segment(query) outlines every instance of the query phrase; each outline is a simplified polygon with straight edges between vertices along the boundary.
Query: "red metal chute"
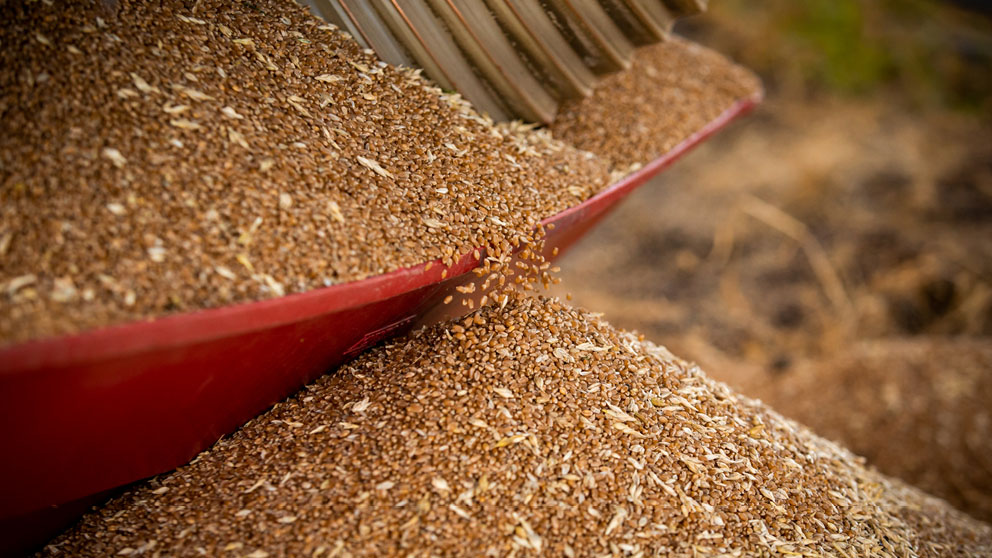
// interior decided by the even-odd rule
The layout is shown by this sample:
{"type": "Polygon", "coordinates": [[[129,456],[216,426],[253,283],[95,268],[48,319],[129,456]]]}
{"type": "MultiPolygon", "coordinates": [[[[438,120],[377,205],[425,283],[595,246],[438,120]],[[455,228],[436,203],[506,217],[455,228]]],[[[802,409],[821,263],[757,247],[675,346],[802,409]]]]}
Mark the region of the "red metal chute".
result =
{"type": "MultiPolygon", "coordinates": [[[[52,529],[82,513],[79,503],[109,490],[178,467],[264,409],[382,339],[403,332],[472,275],[476,262],[470,253],[447,270],[447,279],[442,279],[442,265],[421,265],[362,280],[269,300],[198,311],[0,348],[0,435],[5,443],[5,456],[0,465],[0,551],[49,535],[52,529]]],[[[546,246],[565,250],[591,228],[622,198],[735,118],[751,109],[760,99],[756,97],[740,101],[674,149],[592,198],[543,221],[556,225],[547,235],[546,246]]]]}

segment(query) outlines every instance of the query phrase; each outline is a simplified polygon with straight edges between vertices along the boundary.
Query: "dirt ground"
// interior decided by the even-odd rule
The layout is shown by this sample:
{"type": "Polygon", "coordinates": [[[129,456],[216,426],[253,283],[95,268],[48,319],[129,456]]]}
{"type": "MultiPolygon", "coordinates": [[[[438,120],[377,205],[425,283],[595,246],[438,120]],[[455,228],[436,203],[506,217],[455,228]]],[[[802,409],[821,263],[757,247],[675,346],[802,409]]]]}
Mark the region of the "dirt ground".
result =
{"type": "MultiPolygon", "coordinates": [[[[992,520],[992,117],[983,75],[992,56],[981,15],[941,12],[926,20],[929,27],[940,21],[947,37],[972,37],[961,62],[924,100],[897,69],[850,89],[824,78],[795,77],[794,67],[768,54],[773,47],[751,48],[734,1],[684,31],[757,68],[768,84],[768,101],[757,111],[693,153],[653,183],[644,186],[562,259],[563,281],[559,293],[571,292],[577,305],[603,312],[613,324],[639,331],[683,357],[697,361],[708,373],[855,450],[883,471],[911,481],[983,520],[992,520]]],[[[879,2],[860,2],[877,10],[879,2]]]]}

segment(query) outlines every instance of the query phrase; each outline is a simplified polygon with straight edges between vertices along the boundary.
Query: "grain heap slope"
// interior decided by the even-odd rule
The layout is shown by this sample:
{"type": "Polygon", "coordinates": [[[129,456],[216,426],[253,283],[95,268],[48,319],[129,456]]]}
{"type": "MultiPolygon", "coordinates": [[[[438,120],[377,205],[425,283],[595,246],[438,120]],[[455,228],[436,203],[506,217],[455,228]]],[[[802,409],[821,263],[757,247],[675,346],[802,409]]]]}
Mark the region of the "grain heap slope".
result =
{"type": "Polygon", "coordinates": [[[98,556],[158,553],[164,555],[313,556],[690,556],[710,555],[971,556],[992,552],[992,530],[931,497],[866,468],[860,459],[757,403],[737,395],[659,347],[618,331],[595,317],[546,299],[522,298],[509,303],[502,312],[490,306],[458,323],[441,324],[371,351],[254,420],[185,467],[140,486],[90,514],[45,550],[44,555],[98,556]]]}
{"type": "Polygon", "coordinates": [[[878,469],[948,500],[956,507],[985,522],[992,520],[992,344],[985,339],[962,337],[914,338],[865,342],[825,360],[802,365],[760,389],[761,396],[785,414],[833,440],[840,440],[878,469]]]}
{"type": "Polygon", "coordinates": [[[554,137],[578,148],[595,153],[608,161],[618,172],[628,172],[662,155],[721,115],[734,100],[753,99],[761,96],[761,84],[756,76],[744,68],[733,64],[721,54],[677,37],[673,37],[666,41],[646,48],[635,59],[631,69],[605,77],[590,97],[564,103],[551,127],[554,137]]]}
{"type": "MultiPolygon", "coordinates": [[[[546,218],[589,197],[618,178],[607,161],[550,139],[549,132],[510,125],[494,126],[457,98],[443,93],[412,72],[387,65],[289,0],[114,2],[87,1],[56,6],[43,2],[8,2],[0,5],[0,243],[0,345],[172,313],[267,298],[352,280],[471,251],[472,247],[499,246],[546,218]]],[[[687,56],[692,63],[649,61],[638,64],[670,66],[663,85],[682,92],[678,119],[693,111],[708,116],[726,110],[755,80],[722,58],[710,55],[702,90],[699,59],[687,45],[676,41],[671,48],[642,51],[638,58],[687,56]],[[734,90],[718,85],[741,76],[747,78],[734,90]]],[[[611,137],[614,148],[627,127],[610,127],[599,104],[579,107],[571,117],[595,116],[598,127],[575,137],[611,137]]],[[[668,146],[682,140],[690,128],[669,119],[651,125],[668,146]]],[[[598,94],[605,108],[621,100],[598,94]]]]}
{"type": "Polygon", "coordinates": [[[101,2],[48,6],[41,2],[3,4],[0,61],[0,190],[2,214],[0,276],[9,302],[0,309],[0,339],[8,341],[73,331],[97,325],[296,292],[460,254],[532,228],[539,220],[577,203],[610,182],[604,165],[586,154],[551,141],[547,135],[493,127],[456,98],[443,94],[413,72],[385,65],[289,0],[266,0],[251,3],[201,2],[195,14],[182,2],[119,2],[112,12],[101,2]]]}

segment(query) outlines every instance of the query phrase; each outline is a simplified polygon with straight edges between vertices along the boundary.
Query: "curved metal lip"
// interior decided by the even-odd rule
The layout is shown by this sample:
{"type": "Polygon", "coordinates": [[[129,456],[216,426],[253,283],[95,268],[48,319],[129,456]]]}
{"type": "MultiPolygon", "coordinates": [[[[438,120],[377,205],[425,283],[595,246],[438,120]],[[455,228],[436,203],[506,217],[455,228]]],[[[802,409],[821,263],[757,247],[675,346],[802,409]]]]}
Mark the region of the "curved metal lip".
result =
{"type": "Polygon", "coordinates": [[[591,94],[597,81],[596,77],[584,64],[577,54],[548,19],[545,11],[536,9],[534,5],[527,3],[533,0],[488,0],[487,5],[496,12],[497,19],[506,25],[516,40],[525,44],[530,43],[532,48],[540,52],[543,59],[547,60],[552,72],[556,73],[571,96],[578,97],[585,97],[591,94]]]}
{"type": "Polygon", "coordinates": [[[337,0],[337,3],[346,14],[351,23],[359,30],[367,47],[372,47],[380,58],[389,63],[398,66],[412,66],[413,60],[406,52],[405,47],[396,40],[388,30],[388,25],[374,14],[375,7],[364,1],[360,7],[365,12],[358,12],[345,0],[337,0]]]}
{"type": "Polygon", "coordinates": [[[635,48],[626,38],[623,32],[596,1],[588,0],[558,0],[566,10],[571,11],[572,17],[581,24],[588,36],[596,45],[604,57],[610,61],[620,69],[629,69],[633,63],[633,55],[635,48]]]}
{"type": "Polygon", "coordinates": [[[508,105],[518,105],[518,111],[525,119],[548,123],[552,122],[559,106],[552,96],[524,64],[510,42],[502,32],[494,16],[488,12],[488,8],[468,3],[461,5],[451,0],[431,0],[438,8],[437,12],[446,12],[456,21],[449,21],[448,26],[458,43],[459,34],[458,25],[466,40],[460,46],[469,59],[475,59],[475,65],[495,89],[506,94],[508,105]],[[486,25],[492,26],[489,31],[497,30],[485,38],[486,25]]]}
{"type": "Polygon", "coordinates": [[[500,100],[491,93],[487,84],[474,73],[470,61],[455,39],[447,32],[442,30],[441,23],[425,3],[407,3],[407,10],[396,0],[382,0],[383,7],[387,8],[391,6],[395,13],[405,24],[409,33],[416,39],[424,56],[430,60],[422,59],[414,52],[413,57],[419,61],[429,76],[442,84],[446,83],[466,98],[482,112],[497,120],[506,120],[506,112],[500,100]],[[412,18],[417,18],[422,25],[416,24],[412,18]]]}
{"type": "MultiPolygon", "coordinates": [[[[0,348],[0,375],[11,375],[42,368],[57,367],[131,355],[170,347],[179,347],[295,323],[325,314],[362,306],[440,282],[443,269],[451,279],[475,268],[476,262],[471,252],[464,255],[451,267],[446,268],[438,261],[418,264],[367,278],[270,299],[248,302],[131,322],[85,331],[76,334],[44,338],[0,348]]],[[[671,149],[633,173],[577,205],[542,220],[542,224],[554,223],[634,188],[659,172],[733,120],[754,108],[763,98],[761,92],[734,103],[716,118],[671,149]]]]}
{"type": "Polygon", "coordinates": [[[663,3],[652,0],[623,0],[622,2],[627,8],[657,40],[664,40],[675,18],[667,17],[666,9],[663,3]]]}

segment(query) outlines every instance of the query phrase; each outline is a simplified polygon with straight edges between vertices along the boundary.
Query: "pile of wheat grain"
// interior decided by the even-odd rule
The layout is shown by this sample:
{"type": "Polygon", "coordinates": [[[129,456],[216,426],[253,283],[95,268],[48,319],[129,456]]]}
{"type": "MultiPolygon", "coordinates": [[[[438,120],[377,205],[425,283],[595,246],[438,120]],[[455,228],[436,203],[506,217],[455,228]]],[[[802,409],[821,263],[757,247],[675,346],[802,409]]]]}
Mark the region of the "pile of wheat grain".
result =
{"type": "Polygon", "coordinates": [[[147,482],[90,514],[43,552],[51,556],[161,555],[304,556],[825,556],[973,556],[992,551],[992,528],[950,508],[947,504],[865,467],[861,459],[755,402],[737,395],[663,349],[553,300],[514,296],[503,310],[490,306],[462,320],[431,327],[371,351],[260,416],[177,471],[147,482]]]}

